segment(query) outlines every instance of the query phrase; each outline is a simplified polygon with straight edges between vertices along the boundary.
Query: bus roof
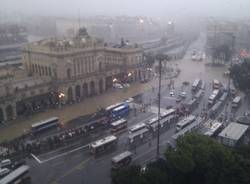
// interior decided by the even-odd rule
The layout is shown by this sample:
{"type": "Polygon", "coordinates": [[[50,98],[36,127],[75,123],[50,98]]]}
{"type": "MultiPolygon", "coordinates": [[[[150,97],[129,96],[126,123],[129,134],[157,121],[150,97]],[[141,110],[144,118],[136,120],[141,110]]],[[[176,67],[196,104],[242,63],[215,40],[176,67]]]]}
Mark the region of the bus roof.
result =
{"type": "Polygon", "coordinates": [[[147,125],[144,123],[139,123],[135,125],[130,128],[129,130],[132,131],[132,132],[145,127],[147,125]]]}
{"type": "Polygon", "coordinates": [[[233,103],[239,103],[241,99],[241,97],[240,96],[237,96],[233,99],[233,103]]]}
{"type": "Polygon", "coordinates": [[[151,119],[146,122],[148,125],[154,124],[154,123],[158,121],[158,117],[155,117],[151,119]]]}
{"type": "Polygon", "coordinates": [[[213,94],[209,96],[209,100],[214,100],[216,96],[216,95],[213,94]]]}
{"type": "Polygon", "coordinates": [[[117,140],[117,137],[112,135],[110,136],[108,136],[102,139],[96,141],[92,143],[91,142],[91,147],[95,148],[107,143],[117,140]]]}
{"type": "Polygon", "coordinates": [[[181,126],[186,124],[187,123],[191,122],[189,121],[194,121],[195,120],[195,116],[193,115],[191,115],[182,120],[177,123],[177,124],[181,126]]]}
{"type": "Polygon", "coordinates": [[[210,129],[203,134],[209,136],[215,135],[214,134],[222,125],[222,123],[216,122],[214,123],[213,123],[211,127],[208,128],[210,129]]]}
{"type": "Polygon", "coordinates": [[[122,103],[124,102],[118,102],[120,103],[113,104],[107,107],[106,106],[106,111],[108,111],[117,107],[124,104],[122,103]]]}
{"type": "Polygon", "coordinates": [[[201,79],[195,79],[195,80],[192,85],[193,86],[195,87],[199,84],[200,80],[201,79]]]}
{"type": "Polygon", "coordinates": [[[127,120],[123,118],[121,119],[120,119],[116,121],[111,123],[112,126],[116,126],[124,123],[125,122],[127,122],[127,120]]]}
{"type": "Polygon", "coordinates": [[[117,163],[125,158],[132,156],[132,153],[130,151],[126,151],[112,158],[112,162],[117,163]]]}
{"type": "Polygon", "coordinates": [[[122,104],[124,105],[120,105],[120,106],[113,109],[113,111],[119,111],[123,109],[124,108],[128,107],[128,105],[122,104]]]}
{"type": "Polygon", "coordinates": [[[13,171],[9,174],[0,180],[0,183],[3,184],[8,184],[10,183],[19,176],[23,174],[29,170],[29,166],[25,165],[22,166],[13,171]]]}
{"type": "Polygon", "coordinates": [[[129,136],[129,140],[130,139],[142,134],[147,133],[145,132],[149,132],[149,129],[147,128],[143,128],[139,130],[138,131],[131,134],[129,134],[128,138],[129,136]]]}
{"type": "Polygon", "coordinates": [[[32,128],[34,128],[38,126],[42,125],[49,121],[58,120],[60,119],[57,117],[53,117],[48,119],[47,119],[39,122],[31,125],[32,128]]]}
{"type": "Polygon", "coordinates": [[[175,140],[179,137],[186,134],[188,132],[194,128],[198,127],[202,122],[203,121],[201,117],[198,117],[194,122],[180,131],[172,136],[173,139],[175,140]]]}

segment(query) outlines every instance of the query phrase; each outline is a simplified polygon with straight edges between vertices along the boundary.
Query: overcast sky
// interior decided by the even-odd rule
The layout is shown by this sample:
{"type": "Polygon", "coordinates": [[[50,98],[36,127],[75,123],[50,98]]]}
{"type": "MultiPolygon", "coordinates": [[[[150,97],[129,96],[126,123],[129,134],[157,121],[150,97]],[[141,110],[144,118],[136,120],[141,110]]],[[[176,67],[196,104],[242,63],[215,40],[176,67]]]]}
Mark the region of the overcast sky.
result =
{"type": "Polygon", "coordinates": [[[206,16],[241,17],[250,17],[250,0],[0,0],[0,13],[3,12],[9,13],[12,12],[20,12],[29,14],[52,15],[77,15],[80,10],[82,16],[87,15],[128,15],[132,16],[136,15],[157,16],[176,16],[181,15],[185,16],[188,15],[195,16],[199,15],[206,16]]]}

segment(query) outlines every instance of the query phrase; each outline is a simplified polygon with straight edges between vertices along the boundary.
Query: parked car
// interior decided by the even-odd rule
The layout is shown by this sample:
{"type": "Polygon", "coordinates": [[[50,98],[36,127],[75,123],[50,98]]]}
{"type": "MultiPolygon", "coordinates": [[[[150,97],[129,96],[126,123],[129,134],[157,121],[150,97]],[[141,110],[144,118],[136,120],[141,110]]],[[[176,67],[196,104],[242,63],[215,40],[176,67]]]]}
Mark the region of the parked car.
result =
{"type": "Polygon", "coordinates": [[[180,95],[182,98],[186,98],[187,94],[184,90],[183,93],[182,91],[180,95]]]}
{"type": "Polygon", "coordinates": [[[113,84],[113,87],[116,89],[123,89],[123,88],[122,84],[118,83],[114,83],[116,84],[113,84]]]}
{"type": "Polygon", "coordinates": [[[169,93],[172,98],[174,95],[174,91],[172,91],[174,90],[170,91],[170,93],[169,93]]]}

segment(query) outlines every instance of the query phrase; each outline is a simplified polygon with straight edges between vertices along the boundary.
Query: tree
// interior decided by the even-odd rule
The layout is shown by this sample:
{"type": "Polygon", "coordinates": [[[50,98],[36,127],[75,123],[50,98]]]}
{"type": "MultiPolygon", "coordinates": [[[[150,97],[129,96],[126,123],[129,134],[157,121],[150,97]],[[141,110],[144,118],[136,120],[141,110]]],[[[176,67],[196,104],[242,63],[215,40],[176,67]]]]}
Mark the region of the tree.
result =
{"type": "Polygon", "coordinates": [[[240,88],[241,90],[246,91],[250,90],[250,60],[248,60],[250,59],[246,60],[241,64],[234,65],[230,70],[230,77],[233,79],[235,86],[240,88]]]}
{"type": "Polygon", "coordinates": [[[122,169],[111,176],[115,184],[129,184],[133,183],[142,184],[211,184],[250,184],[250,160],[248,155],[250,148],[246,148],[240,152],[233,151],[216,142],[216,141],[205,136],[194,134],[189,134],[178,139],[176,149],[166,149],[165,158],[149,164],[147,165],[146,170],[142,171],[139,166],[131,166],[125,169],[122,169]]]}

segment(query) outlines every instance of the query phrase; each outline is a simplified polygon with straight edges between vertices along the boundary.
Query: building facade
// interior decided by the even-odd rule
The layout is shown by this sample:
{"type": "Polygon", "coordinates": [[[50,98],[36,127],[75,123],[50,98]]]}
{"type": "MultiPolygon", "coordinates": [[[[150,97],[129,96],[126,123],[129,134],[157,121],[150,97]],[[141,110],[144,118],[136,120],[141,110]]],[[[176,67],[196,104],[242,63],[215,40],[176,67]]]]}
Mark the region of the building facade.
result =
{"type": "Polygon", "coordinates": [[[113,87],[113,83],[117,81],[120,83],[129,83],[145,77],[146,73],[142,69],[143,50],[137,46],[125,45],[111,46],[101,40],[89,37],[84,29],[77,36],[71,39],[65,39],[61,40],[53,39],[30,43],[23,47],[22,51],[23,57],[23,71],[27,73],[27,77],[6,81],[5,85],[9,85],[10,93],[5,92],[2,96],[3,97],[0,112],[0,121],[7,121],[22,115],[30,114],[32,112],[54,106],[77,102],[94,95],[100,94],[113,87]]]}

